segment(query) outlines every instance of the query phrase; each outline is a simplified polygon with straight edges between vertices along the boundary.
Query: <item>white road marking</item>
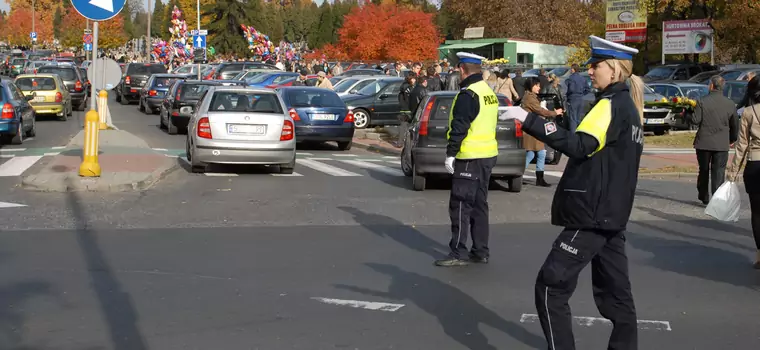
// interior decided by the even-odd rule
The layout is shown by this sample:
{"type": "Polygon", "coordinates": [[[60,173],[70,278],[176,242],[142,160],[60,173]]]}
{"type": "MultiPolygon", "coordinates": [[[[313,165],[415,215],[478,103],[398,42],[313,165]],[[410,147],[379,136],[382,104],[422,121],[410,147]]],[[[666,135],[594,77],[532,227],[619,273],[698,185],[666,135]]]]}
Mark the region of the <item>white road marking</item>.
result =
{"type": "Polygon", "coordinates": [[[152,148],[153,150],[158,151],[168,151],[168,149],[164,148],[152,148]]]}
{"type": "Polygon", "coordinates": [[[362,176],[362,175],[355,173],[336,167],[326,164],[317,161],[313,159],[302,159],[297,161],[297,164],[303,165],[318,171],[334,176],[362,176]]]}
{"type": "Polygon", "coordinates": [[[272,176],[285,177],[298,177],[303,176],[302,174],[295,172],[294,172],[291,174],[271,173],[272,176]]]}
{"type": "Polygon", "coordinates": [[[4,202],[0,202],[0,208],[7,208],[22,207],[26,207],[26,205],[14,203],[4,202]]]}
{"type": "Polygon", "coordinates": [[[33,165],[43,157],[41,156],[17,156],[0,165],[0,177],[19,176],[25,171],[33,165]]]}
{"type": "Polygon", "coordinates": [[[523,175],[523,178],[530,179],[534,179],[537,177],[530,175],[523,175]]]}
{"type": "Polygon", "coordinates": [[[65,146],[54,146],[56,147],[52,147],[52,149],[64,149],[67,147],[65,146]]]}
{"type": "Polygon", "coordinates": [[[383,156],[384,159],[397,159],[400,157],[398,156],[383,156]]]}
{"type": "MultiPolygon", "coordinates": [[[[563,173],[562,172],[554,171],[544,171],[545,175],[549,176],[558,177],[562,177],[563,173]]],[[[535,170],[533,169],[526,169],[526,172],[535,173],[535,170]]]]}
{"type": "Polygon", "coordinates": [[[218,177],[234,177],[239,176],[238,174],[234,173],[216,173],[210,172],[208,173],[204,173],[205,176],[218,177]]]}
{"type": "Polygon", "coordinates": [[[16,156],[13,154],[0,154],[0,158],[13,158],[16,156]]]}
{"type": "Polygon", "coordinates": [[[169,154],[163,154],[167,157],[172,158],[178,157],[180,156],[169,154]]]}
{"type": "Polygon", "coordinates": [[[356,159],[357,161],[374,162],[383,162],[383,160],[381,159],[363,159],[359,158],[361,159],[356,159]]]}
{"type": "MultiPolygon", "coordinates": [[[[645,320],[637,320],[638,328],[644,330],[672,331],[672,329],[669,321],[645,320]]],[[[607,319],[599,317],[586,317],[574,316],[573,319],[574,323],[580,326],[590,327],[596,325],[612,325],[611,321],[607,319]]],[[[522,323],[536,323],[540,321],[537,314],[522,314],[520,321],[522,323]]]]}
{"type": "Polygon", "coordinates": [[[355,154],[339,153],[334,153],[333,156],[342,157],[356,157],[359,155],[355,154]]]}
{"type": "Polygon", "coordinates": [[[342,306],[346,306],[350,307],[376,311],[381,311],[394,312],[405,306],[405,304],[397,304],[389,303],[375,302],[352,300],[335,299],[318,297],[312,297],[311,299],[319,301],[326,304],[342,306]]]}
{"type": "Polygon", "coordinates": [[[25,148],[3,148],[5,149],[0,149],[0,152],[13,152],[24,151],[27,149],[25,148]]]}
{"type": "Polygon", "coordinates": [[[54,156],[60,154],[60,152],[48,152],[43,154],[45,155],[43,156],[54,156]]]}
{"type": "Polygon", "coordinates": [[[300,155],[306,156],[310,156],[314,155],[312,153],[304,152],[298,152],[295,154],[300,155]]]}
{"type": "Polygon", "coordinates": [[[355,166],[366,169],[373,170],[387,174],[393,176],[398,176],[402,177],[405,176],[401,170],[382,165],[356,160],[339,160],[342,162],[355,166]]]}
{"type": "Polygon", "coordinates": [[[328,161],[333,160],[332,158],[316,157],[309,157],[311,158],[306,158],[310,160],[321,161],[328,161]]]}
{"type": "Polygon", "coordinates": [[[386,162],[400,166],[401,162],[400,159],[397,159],[393,160],[386,160],[386,162]]]}

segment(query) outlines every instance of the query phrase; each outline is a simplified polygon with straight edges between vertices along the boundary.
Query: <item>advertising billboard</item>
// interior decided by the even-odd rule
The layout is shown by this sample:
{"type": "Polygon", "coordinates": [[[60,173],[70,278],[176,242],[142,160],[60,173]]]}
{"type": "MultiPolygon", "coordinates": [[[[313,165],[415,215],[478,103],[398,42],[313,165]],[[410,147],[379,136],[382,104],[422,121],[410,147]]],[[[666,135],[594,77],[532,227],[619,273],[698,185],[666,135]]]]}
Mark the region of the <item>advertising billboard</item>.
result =
{"type": "Polygon", "coordinates": [[[646,38],[647,17],[646,12],[639,0],[607,0],[606,23],[606,39],[615,42],[644,42],[646,38]]]}
{"type": "Polygon", "coordinates": [[[695,20],[667,21],[663,22],[663,54],[698,54],[711,52],[713,43],[713,31],[707,19],[697,19],[695,20]]]}

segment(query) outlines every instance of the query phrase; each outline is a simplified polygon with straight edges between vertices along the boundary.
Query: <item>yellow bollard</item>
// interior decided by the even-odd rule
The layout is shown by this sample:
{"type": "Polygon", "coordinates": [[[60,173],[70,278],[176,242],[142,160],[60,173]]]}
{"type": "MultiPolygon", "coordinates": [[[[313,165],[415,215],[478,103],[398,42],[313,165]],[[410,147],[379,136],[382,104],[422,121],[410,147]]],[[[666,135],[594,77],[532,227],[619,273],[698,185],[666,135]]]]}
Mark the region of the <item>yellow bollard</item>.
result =
{"type": "Polygon", "coordinates": [[[108,108],[107,104],[108,94],[106,90],[100,90],[98,99],[97,103],[99,116],[99,130],[108,130],[107,119],[108,108]]]}
{"type": "Polygon", "coordinates": [[[85,177],[99,177],[101,174],[101,169],[98,160],[98,151],[99,119],[98,112],[94,110],[91,110],[86,113],[85,122],[84,144],[83,153],[83,161],[80,166],[79,171],[79,175],[85,177]]]}

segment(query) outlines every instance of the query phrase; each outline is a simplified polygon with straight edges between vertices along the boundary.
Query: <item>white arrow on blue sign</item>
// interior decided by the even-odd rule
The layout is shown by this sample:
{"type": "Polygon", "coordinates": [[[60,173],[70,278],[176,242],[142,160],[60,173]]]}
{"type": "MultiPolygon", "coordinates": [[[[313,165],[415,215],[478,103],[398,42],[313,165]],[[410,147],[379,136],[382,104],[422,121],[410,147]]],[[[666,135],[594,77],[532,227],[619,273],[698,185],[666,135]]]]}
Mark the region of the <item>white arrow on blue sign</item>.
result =
{"type": "Polygon", "coordinates": [[[37,32],[30,32],[30,38],[32,39],[36,39],[37,37],[37,32]]]}
{"type": "Polygon", "coordinates": [[[84,50],[87,51],[92,51],[93,46],[92,46],[91,42],[90,44],[86,43],[84,45],[84,50]]]}
{"type": "Polygon", "coordinates": [[[206,36],[196,35],[197,36],[193,36],[193,41],[194,47],[199,48],[206,48],[206,36]]]}
{"type": "Polygon", "coordinates": [[[95,21],[102,21],[110,19],[117,15],[123,8],[125,6],[126,0],[71,0],[73,6],[83,17],[95,21]]]}

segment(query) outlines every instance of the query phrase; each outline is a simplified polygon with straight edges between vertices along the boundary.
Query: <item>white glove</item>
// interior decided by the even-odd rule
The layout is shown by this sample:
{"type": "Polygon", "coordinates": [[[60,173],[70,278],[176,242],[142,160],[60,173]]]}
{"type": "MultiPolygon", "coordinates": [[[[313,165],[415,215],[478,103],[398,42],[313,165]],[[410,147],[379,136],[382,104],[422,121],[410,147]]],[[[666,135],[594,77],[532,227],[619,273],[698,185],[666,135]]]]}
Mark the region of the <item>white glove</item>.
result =
{"type": "Polygon", "coordinates": [[[445,167],[449,174],[453,174],[454,172],[454,165],[455,157],[447,157],[445,161],[445,167]]]}
{"type": "Polygon", "coordinates": [[[520,122],[524,122],[528,114],[522,107],[498,107],[500,115],[499,115],[498,119],[503,121],[513,119],[519,120],[520,122]]]}

